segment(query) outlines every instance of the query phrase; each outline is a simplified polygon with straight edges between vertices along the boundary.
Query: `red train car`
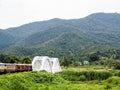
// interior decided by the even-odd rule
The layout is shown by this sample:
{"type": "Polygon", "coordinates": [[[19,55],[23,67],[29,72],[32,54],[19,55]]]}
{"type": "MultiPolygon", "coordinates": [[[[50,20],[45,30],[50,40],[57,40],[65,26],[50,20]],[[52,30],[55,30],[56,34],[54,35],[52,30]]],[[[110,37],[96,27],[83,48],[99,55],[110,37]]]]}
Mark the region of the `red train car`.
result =
{"type": "Polygon", "coordinates": [[[32,65],[30,64],[18,64],[4,63],[0,63],[0,73],[3,73],[14,72],[27,71],[31,71],[32,69],[32,65]]]}
{"type": "Polygon", "coordinates": [[[16,66],[15,71],[28,71],[32,70],[32,65],[30,64],[17,64],[16,63],[15,68],[16,66]]]}

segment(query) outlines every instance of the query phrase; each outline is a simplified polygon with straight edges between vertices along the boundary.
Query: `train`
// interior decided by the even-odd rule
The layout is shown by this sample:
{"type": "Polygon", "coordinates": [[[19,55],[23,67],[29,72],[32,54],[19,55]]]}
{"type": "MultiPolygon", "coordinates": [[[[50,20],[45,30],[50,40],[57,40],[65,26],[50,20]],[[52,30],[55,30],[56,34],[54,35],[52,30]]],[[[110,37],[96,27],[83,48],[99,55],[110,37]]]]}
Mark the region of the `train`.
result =
{"type": "Polygon", "coordinates": [[[32,65],[30,64],[19,64],[5,63],[0,63],[0,74],[3,73],[7,73],[18,72],[27,71],[31,71],[32,69],[32,65]]]}

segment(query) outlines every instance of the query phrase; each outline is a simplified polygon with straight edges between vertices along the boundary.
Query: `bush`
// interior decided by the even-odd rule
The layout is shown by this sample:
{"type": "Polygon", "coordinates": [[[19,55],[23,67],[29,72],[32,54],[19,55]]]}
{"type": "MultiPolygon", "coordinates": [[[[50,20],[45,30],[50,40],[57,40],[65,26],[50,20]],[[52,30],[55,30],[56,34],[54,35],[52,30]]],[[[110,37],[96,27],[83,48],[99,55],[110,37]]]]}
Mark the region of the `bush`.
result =
{"type": "Polygon", "coordinates": [[[85,79],[83,80],[104,80],[110,77],[111,76],[113,75],[109,72],[104,72],[106,71],[102,72],[104,71],[99,72],[95,71],[84,71],[80,72],[70,71],[63,71],[61,74],[61,75],[65,80],[74,81],[80,81],[82,77],[83,78],[85,79]]]}
{"type": "Polygon", "coordinates": [[[107,78],[107,82],[110,84],[111,82],[111,84],[120,85],[120,78],[116,77],[112,77],[108,79],[107,78]]]}
{"type": "Polygon", "coordinates": [[[114,62],[114,66],[113,64],[114,68],[115,69],[120,69],[120,61],[118,61],[114,62]]]}
{"type": "Polygon", "coordinates": [[[85,81],[86,79],[87,78],[83,75],[82,74],[79,78],[80,81],[85,81]]]}
{"type": "Polygon", "coordinates": [[[113,87],[107,84],[104,89],[111,89],[113,87]]]}
{"type": "Polygon", "coordinates": [[[117,71],[113,74],[116,76],[120,77],[120,71],[117,71]]]}
{"type": "Polygon", "coordinates": [[[38,85],[38,83],[40,84],[44,84],[44,82],[47,86],[48,83],[54,83],[52,84],[57,83],[61,84],[59,83],[63,83],[66,81],[58,74],[53,74],[49,73],[42,71],[44,72],[24,72],[16,73],[1,75],[0,78],[0,90],[37,90],[39,89],[35,86],[33,85],[38,85]],[[34,87],[34,89],[29,89],[33,87],[34,87]]]}

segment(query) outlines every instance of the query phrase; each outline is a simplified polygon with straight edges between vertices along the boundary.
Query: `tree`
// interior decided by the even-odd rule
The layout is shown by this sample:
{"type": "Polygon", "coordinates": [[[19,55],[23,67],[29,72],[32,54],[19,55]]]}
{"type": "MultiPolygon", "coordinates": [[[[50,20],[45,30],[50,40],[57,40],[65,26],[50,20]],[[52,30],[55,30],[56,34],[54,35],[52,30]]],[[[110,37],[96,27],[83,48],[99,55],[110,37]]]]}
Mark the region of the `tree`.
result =
{"type": "Polygon", "coordinates": [[[97,53],[93,52],[92,52],[88,54],[89,61],[92,62],[99,60],[99,57],[97,53]]]}
{"type": "Polygon", "coordinates": [[[0,62],[5,63],[7,62],[7,57],[9,56],[1,54],[0,55],[0,62]]]}
{"type": "Polygon", "coordinates": [[[23,56],[21,60],[22,63],[25,63],[30,64],[32,61],[30,57],[28,56],[23,56]]]}
{"type": "Polygon", "coordinates": [[[8,58],[8,61],[6,62],[11,63],[18,63],[20,61],[17,56],[8,56],[7,60],[8,58]]]}
{"type": "Polygon", "coordinates": [[[70,62],[67,56],[63,56],[60,61],[61,65],[65,66],[63,67],[68,67],[70,64],[70,62]]]}

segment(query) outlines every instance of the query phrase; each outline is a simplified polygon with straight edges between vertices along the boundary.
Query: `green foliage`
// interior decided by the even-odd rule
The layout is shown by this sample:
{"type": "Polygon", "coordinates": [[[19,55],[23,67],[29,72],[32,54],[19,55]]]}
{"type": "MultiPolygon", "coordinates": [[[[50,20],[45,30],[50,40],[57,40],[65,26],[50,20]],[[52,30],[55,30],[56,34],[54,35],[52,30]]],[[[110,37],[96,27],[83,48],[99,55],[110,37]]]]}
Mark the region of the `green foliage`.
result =
{"type": "Polygon", "coordinates": [[[28,56],[24,56],[21,58],[21,62],[24,63],[31,64],[32,61],[30,57],[28,56]]]}
{"type": "MultiPolygon", "coordinates": [[[[119,90],[120,88],[119,86],[120,82],[120,78],[116,76],[112,76],[108,74],[110,73],[115,73],[117,71],[113,72],[102,72],[92,71],[88,72],[80,71],[82,72],[70,71],[64,71],[61,73],[56,73],[54,74],[45,72],[45,71],[38,72],[34,72],[30,71],[32,72],[26,72],[14,73],[10,74],[0,75],[0,90],[62,90],[60,89],[65,90],[104,90],[108,89],[113,90],[119,90]],[[106,78],[101,78],[104,77],[106,78]]],[[[112,74],[114,75],[116,74],[112,74]]]]}
{"type": "Polygon", "coordinates": [[[0,50],[2,50],[14,44],[15,44],[16,38],[11,35],[7,33],[2,30],[0,30],[0,50]]]}
{"type": "Polygon", "coordinates": [[[101,65],[105,65],[108,69],[120,69],[120,61],[118,60],[114,60],[110,58],[103,58],[105,59],[101,58],[103,59],[99,61],[101,65]]]}
{"type": "Polygon", "coordinates": [[[79,78],[80,81],[86,81],[86,77],[83,75],[82,74],[79,78]]]}
{"type": "Polygon", "coordinates": [[[68,57],[64,56],[65,57],[62,57],[60,61],[61,65],[64,65],[62,66],[66,67],[70,66],[71,62],[68,57]]]}
{"type": "Polygon", "coordinates": [[[109,72],[100,71],[102,72],[91,71],[84,71],[80,72],[70,71],[65,71],[63,72],[62,73],[62,77],[67,80],[73,81],[86,80],[104,80],[112,76],[113,75],[109,72]]]}
{"type": "Polygon", "coordinates": [[[0,54],[0,62],[3,63],[25,63],[29,64],[33,61],[32,60],[29,56],[22,56],[8,55],[0,54]]]}
{"type": "Polygon", "coordinates": [[[92,53],[89,53],[88,57],[90,62],[93,62],[99,60],[99,55],[98,57],[99,54],[94,52],[90,52],[92,53]]]}
{"type": "Polygon", "coordinates": [[[0,62],[5,63],[7,62],[7,57],[9,56],[2,54],[0,54],[0,62]]]}
{"type": "Polygon", "coordinates": [[[107,82],[110,84],[111,83],[115,85],[119,85],[120,83],[120,78],[113,76],[115,77],[109,77],[111,78],[107,79],[107,82]]]}
{"type": "Polygon", "coordinates": [[[120,69],[120,61],[115,61],[113,67],[114,65],[114,69],[120,69]]]}
{"type": "Polygon", "coordinates": [[[116,76],[120,77],[120,71],[117,71],[113,74],[116,76]]]}
{"type": "Polygon", "coordinates": [[[7,60],[8,58],[8,61],[6,62],[11,63],[18,63],[19,61],[18,57],[14,56],[8,56],[7,60]]]}
{"type": "Polygon", "coordinates": [[[58,75],[54,75],[46,72],[39,72],[41,73],[35,72],[33,72],[31,73],[26,77],[30,76],[29,75],[33,78],[30,78],[31,81],[35,83],[56,83],[61,82],[61,83],[65,81],[58,75]]]}
{"type": "Polygon", "coordinates": [[[111,89],[112,87],[108,84],[107,84],[104,89],[111,89]]]}
{"type": "Polygon", "coordinates": [[[59,83],[59,84],[64,82],[66,81],[59,76],[60,75],[55,74],[55,75],[50,73],[44,72],[25,72],[23,73],[19,73],[11,74],[1,75],[0,78],[0,86],[1,84],[0,90],[1,88],[6,90],[10,89],[8,90],[23,90],[32,89],[30,88],[34,87],[34,90],[38,88],[34,86],[41,83],[51,83],[56,84],[54,83],[59,83]]]}

